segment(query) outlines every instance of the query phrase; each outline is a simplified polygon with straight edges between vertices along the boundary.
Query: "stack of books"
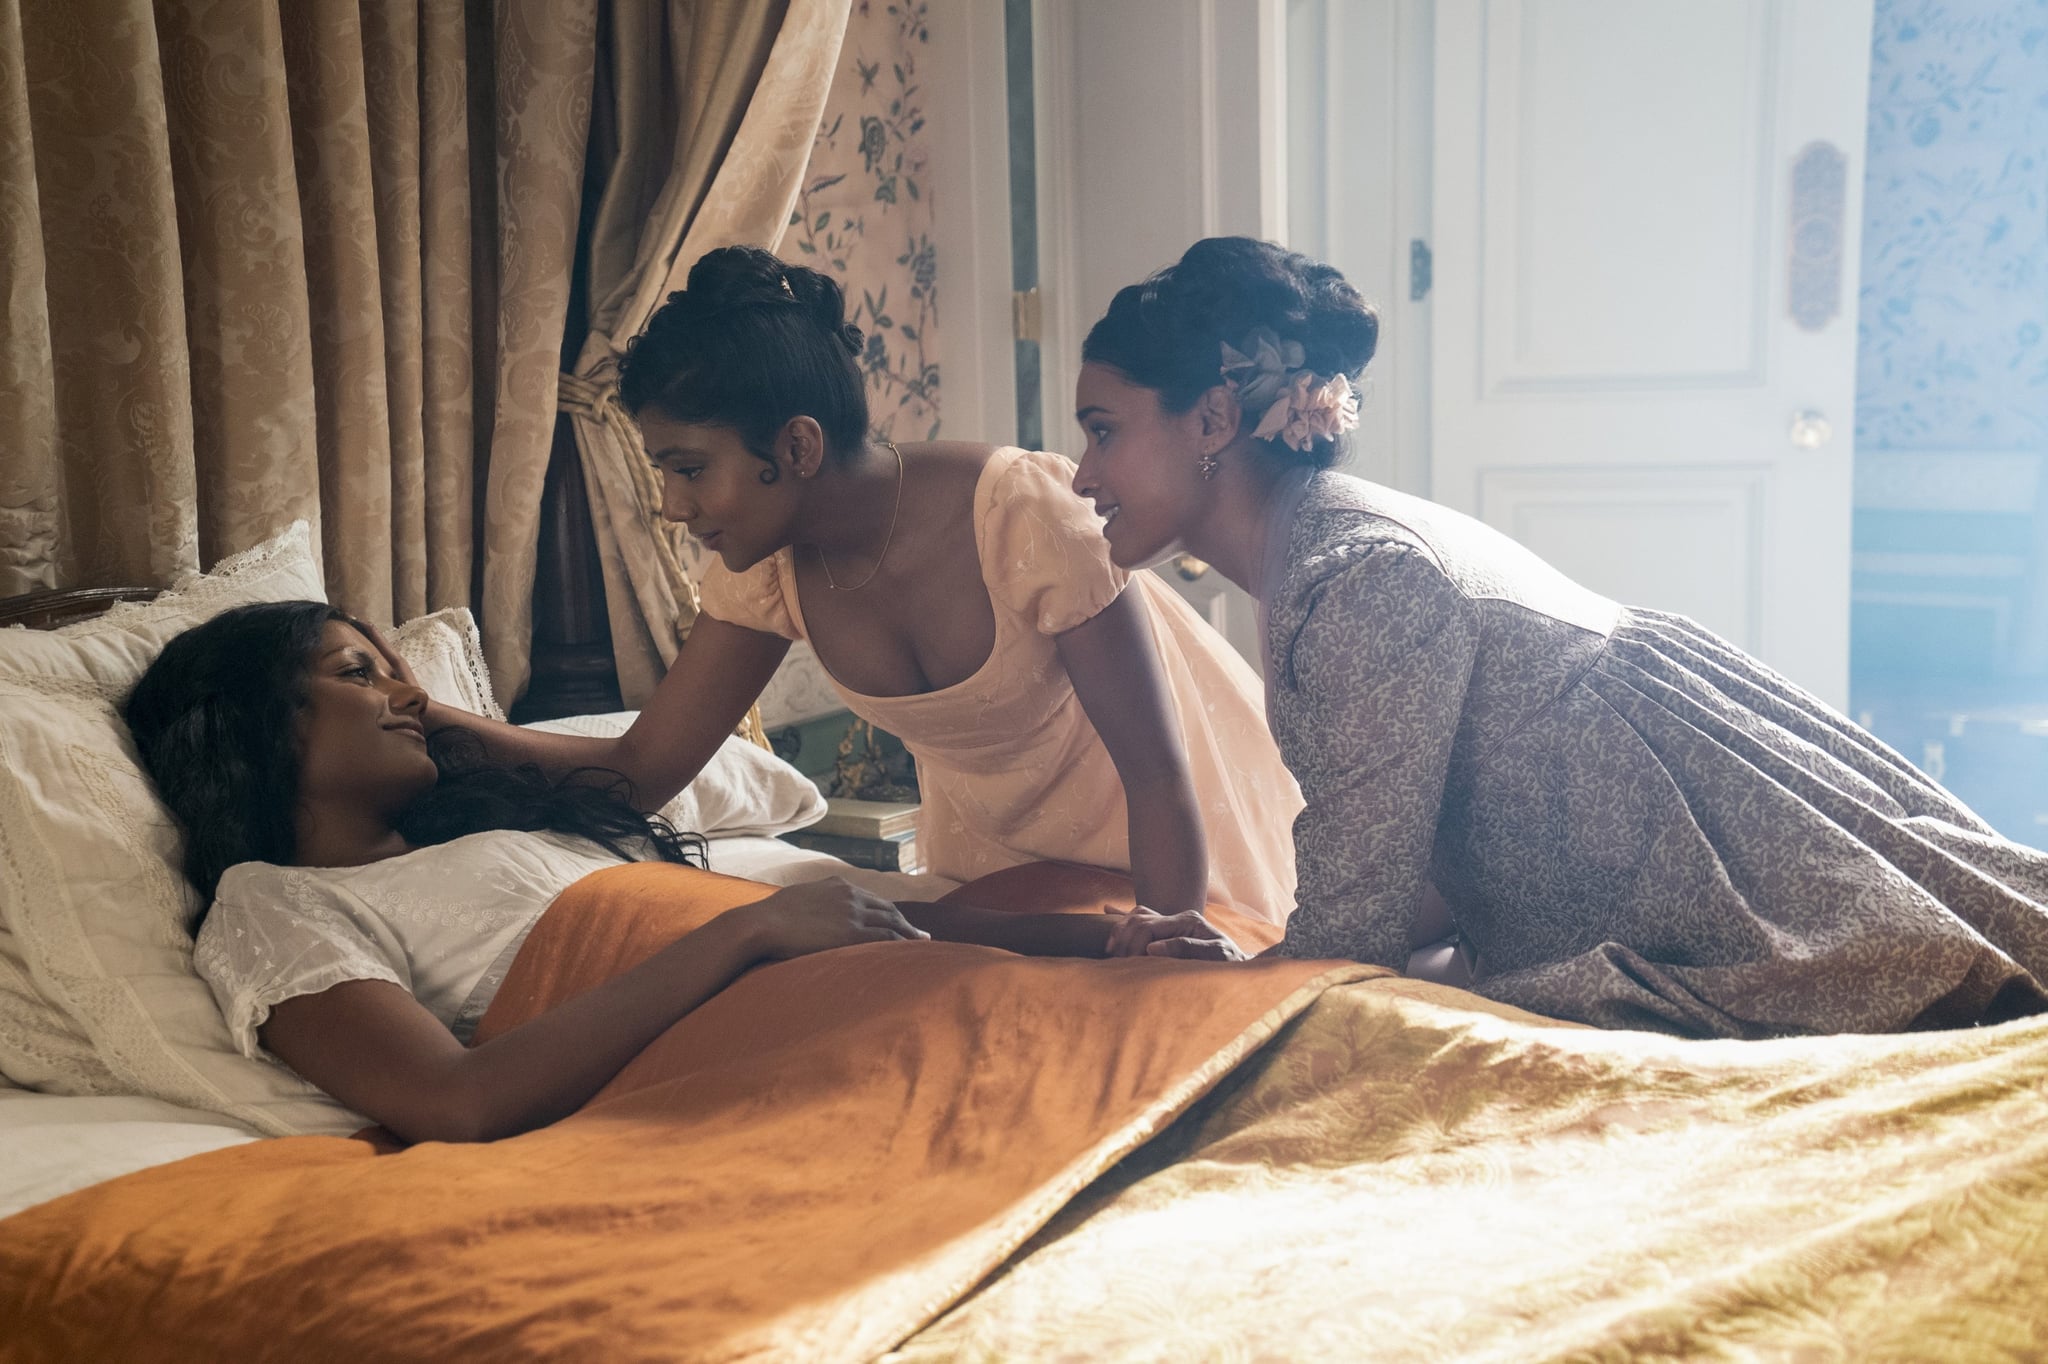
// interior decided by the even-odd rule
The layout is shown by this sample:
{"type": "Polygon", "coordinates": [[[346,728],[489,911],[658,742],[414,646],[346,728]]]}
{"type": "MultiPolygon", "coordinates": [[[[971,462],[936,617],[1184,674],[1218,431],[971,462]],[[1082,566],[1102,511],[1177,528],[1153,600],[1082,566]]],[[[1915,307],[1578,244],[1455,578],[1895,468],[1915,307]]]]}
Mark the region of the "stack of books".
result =
{"type": "Polygon", "coordinates": [[[846,798],[828,798],[826,815],[813,825],[782,837],[796,846],[833,855],[856,866],[917,874],[925,869],[916,844],[917,804],[869,801],[846,798]]]}

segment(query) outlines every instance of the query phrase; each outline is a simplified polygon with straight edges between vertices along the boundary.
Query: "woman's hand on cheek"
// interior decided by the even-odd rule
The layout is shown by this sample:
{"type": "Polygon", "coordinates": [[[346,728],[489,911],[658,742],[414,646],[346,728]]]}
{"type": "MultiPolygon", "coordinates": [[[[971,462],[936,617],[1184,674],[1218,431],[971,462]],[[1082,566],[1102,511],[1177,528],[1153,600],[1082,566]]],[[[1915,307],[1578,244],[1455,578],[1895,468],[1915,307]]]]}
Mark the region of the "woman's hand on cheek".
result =
{"type": "Polygon", "coordinates": [[[1165,916],[1143,907],[1128,911],[1105,906],[1106,911],[1117,919],[1111,930],[1106,956],[1115,957],[1146,955],[1208,960],[1239,961],[1246,957],[1230,938],[1195,911],[1165,916]]]}

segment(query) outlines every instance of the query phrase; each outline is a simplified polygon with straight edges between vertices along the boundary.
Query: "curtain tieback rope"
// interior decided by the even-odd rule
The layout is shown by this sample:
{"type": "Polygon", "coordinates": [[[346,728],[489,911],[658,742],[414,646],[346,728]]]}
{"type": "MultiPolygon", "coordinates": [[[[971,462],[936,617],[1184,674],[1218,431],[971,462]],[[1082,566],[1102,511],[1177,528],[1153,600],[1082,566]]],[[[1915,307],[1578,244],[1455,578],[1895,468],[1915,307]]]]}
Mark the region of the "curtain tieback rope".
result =
{"type": "Polygon", "coordinates": [[[558,384],[558,409],[573,415],[584,416],[601,424],[610,424],[614,413],[620,411],[617,404],[618,390],[616,382],[607,374],[587,377],[561,372],[558,384]]]}
{"type": "Polygon", "coordinates": [[[648,529],[648,541],[678,602],[679,618],[673,623],[676,639],[685,639],[698,610],[699,592],[685,561],[684,532],[662,521],[660,475],[640,457],[638,430],[624,415],[617,401],[616,359],[605,358],[586,376],[561,371],[558,380],[558,409],[574,418],[581,418],[612,432],[612,440],[622,445],[621,461],[638,505],[640,523],[648,529]]]}

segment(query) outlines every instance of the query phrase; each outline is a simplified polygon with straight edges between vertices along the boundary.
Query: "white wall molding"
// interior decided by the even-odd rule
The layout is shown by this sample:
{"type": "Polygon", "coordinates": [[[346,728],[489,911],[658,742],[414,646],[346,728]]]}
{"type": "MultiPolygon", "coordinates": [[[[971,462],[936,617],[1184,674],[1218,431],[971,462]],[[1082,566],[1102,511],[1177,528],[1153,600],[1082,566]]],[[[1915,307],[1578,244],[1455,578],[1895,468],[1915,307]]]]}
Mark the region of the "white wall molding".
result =
{"type": "Polygon", "coordinates": [[[1074,56],[1077,39],[1075,0],[1033,0],[1033,43],[1038,247],[1042,312],[1041,359],[1041,406],[1045,445],[1056,450],[1066,443],[1072,427],[1071,383],[1078,368],[1084,326],[1076,302],[1080,291],[1076,172],[1078,166],[1074,56]]]}
{"type": "Polygon", "coordinates": [[[2018,580],[2025,576],[2030,566],[2026,557],[2012,554],[1900,551],[1859,551],[1852,558],[1855,573],[1905,578],[1998,578],[2018,580]]]}
{"type": "Polygon", "coordinates": [[[1855,506],[1863,510],[2031,513],[2039,500],[2048,456],[2038,452],[1983,450],[1929,451],[1860,450],[1856,457],[1855,506]]]}
{"type": "Polygon", "coordinates": [[[1851,594],[1854,603],[1931,608],[1947,611],[1980,613],[1990,618],[1993,634],[1992,649],[1994,656],[2003,656],[2009,647],[2012,633],[2012,603],[2006,595],[1959,592],[1874,590],[1858,589],[1851,594]]]}
{"type": "MultiPolygon", "coordinates": [[[[1043,390],[1046,444],[1078,454],[1071,404],[1083,339],[1118,290],[1179,258],[1196,239],[1225,233],[1277,238],[1284,228],[1285,72],[1286,0],[1034,0],[1041,287],[1044,291],[1043,390]]],[[[1169,573],[1166,579],[1242,649],[1255,653],[1250,600],[1215,576],[1190,585],[1169,573]]]]}
{"type": "Polygon", "coordinates": [[[1189,126],[1200,133],[1193,149],[1193,162],[1197,169],[1200,201],[1200,237],[1217,236],[1222,218],[1219,156],[1220,134],[1216,93],[1219,81],[1217,0],[1197,0],[1195,25],[1197,44],[1197,82],[1189,93],[1196,107],[1189,126]]]}
{"type": "Polygon", "coordinates": [[[1056,447],[1072,439],[1071,390],[1085,333],[1120,288],[1173,261],[1199,237],[1238,233],[1279,238],[1285,226],[1286,0],[1035,0],[1034,22],[1041,286],[1044,292],[1043,372],[1047,441],[1056,447]]]}
{"type": "Polygon", "coordinates": [[[1434,0],[1294,0],[1286,8],[1285,142],[1288,245],[1336,265],[1380,312],[1380,346],[1362,384],[1361,419],[1347,470],[1416,494],[1429,494],[1430,299],[1411,299],[1411,242],[1431,242],[1431,163],[1434,0]]]}
{"type": "Polygon", "coordinates": [[[1259,218],[1261,235],[1280,242],[1289,240],[1289,166],[1288,85],[1289,79],[1288,0],[1257,0],[1259,218]]]}
{"type": "Polygon", "coordinates": [[[948,438],[1008,442],[1017,436],[1017,402],[1011,320],[1010,204],[1005,36],[1001,6],[976,4],[941,8],[933,17],[934,41],[926,47],[927,127],[931,130],[937,171],[933,188],[934,234],[939,248],[937,289],[943,320],[940,332],[944,347],[940,409],[942,434],[948,438]]]}

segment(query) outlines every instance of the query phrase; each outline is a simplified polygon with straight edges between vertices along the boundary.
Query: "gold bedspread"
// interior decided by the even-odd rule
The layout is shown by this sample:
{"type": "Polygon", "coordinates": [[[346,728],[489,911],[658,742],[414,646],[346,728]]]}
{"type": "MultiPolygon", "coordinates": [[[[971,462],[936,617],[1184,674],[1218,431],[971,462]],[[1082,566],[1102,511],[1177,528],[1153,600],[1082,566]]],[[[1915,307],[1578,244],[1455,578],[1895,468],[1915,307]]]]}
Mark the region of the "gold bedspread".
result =
{"type": "MultiPolygon", "coordinates": [[[[575,1116],[517,1138],[473,1146],[287,1137],[209,1153],[101,1183],[0,1220],[0,1360],[870,1360],[1245,1360],[2040,1360],[2048,1347],[2048,1017],[1962,1033],[1707,1043],[1577,1028],[1352,964],[1033,961],[956,943],[821,952],[752,971],[675,1025],[575,1116]]],[[[564,893],[528,938],[479,1035],[519,1024],[768,888],[660,863],[599,871],[564,893]]],[[[1023,868],[982,889],[1041,909],[1085,905],[1098,886],[1067,871],[1023,868]]]]}
{"type": "Polygon", "coordinates": [[[1708,1044],[1547,1024],[1419,981],[1375,980],[1334,988],[1223,1088],[1079,1198],[978,1292],[887,1358],[892,1360],[1909,1360],[2048,1359],[2048,1019],[1942,1034],[1708,1044]]]}

